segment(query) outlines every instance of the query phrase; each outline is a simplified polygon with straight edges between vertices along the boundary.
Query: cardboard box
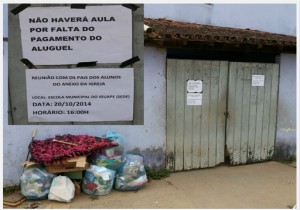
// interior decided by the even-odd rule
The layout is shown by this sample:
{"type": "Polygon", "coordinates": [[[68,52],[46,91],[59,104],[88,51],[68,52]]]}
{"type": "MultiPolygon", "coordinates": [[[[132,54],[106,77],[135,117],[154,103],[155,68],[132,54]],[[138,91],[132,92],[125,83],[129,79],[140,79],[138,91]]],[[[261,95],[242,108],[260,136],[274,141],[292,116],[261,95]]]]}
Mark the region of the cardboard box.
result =
{"type": "Polygon", "coordinates": [[[86,157],[84,156],[79,156],[81,157],[72,158],[60,161],[56,161],[49,163],[44,164],[46,169],[49,173],[59,173],[75,171],[81,171],[85,170],[89,167],[89,163],[86,162],[86,157]]]}
{"type": "Polygon", "coordinates": [[[75,189],[75,195],[80,195],[81,193],[81,181],[75,181],[74,179],[73,183],[74,181],[75,189]]]}
{"type": "Polygon", "coordinates": [[[26,161],[21,164],[23,167],[26,167],[34,165],[38,165],[38,163],[31,161],[26,161]]]}
{"type": "Polygon", "coordinates": [[[65,171],[64,176],[67,176],[69,178],[75,180],[73,179],[80,180],[83,178],[83,171],[73,171],[71,172],[66,172],[65,171]]]}
{"type": "Polygon", "coordinates": [[[26,198],[19,192],[12,194],[6,197],[3,197],[3,203],[4,205],[13,206],[13,207],[17,206],[26,200],[26,198]]]}

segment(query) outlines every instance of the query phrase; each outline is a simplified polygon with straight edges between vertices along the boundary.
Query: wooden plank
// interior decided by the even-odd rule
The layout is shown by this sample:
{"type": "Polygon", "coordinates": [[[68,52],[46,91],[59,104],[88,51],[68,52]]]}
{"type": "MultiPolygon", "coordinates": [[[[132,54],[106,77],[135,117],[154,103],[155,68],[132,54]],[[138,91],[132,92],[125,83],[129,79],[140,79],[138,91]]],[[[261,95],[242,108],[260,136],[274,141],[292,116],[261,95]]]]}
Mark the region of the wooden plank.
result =
{"type": "Polygon", "coordinates": [[[4,196],[3,199],[3,204],[6,205],[11,206],[15,206],[13,207],[17,206],[26,200],[25,196],[23,195],[19,192],[16,192],[8,196],[4,196]]]}
{"type": "MultiPolygon", "coordinates": [[[[134,107],[133,114],[133,119],[131,123],[131,124],[136,125],[144,125],[144,78],[144,72],[142,67],[138,68],[139,67],[134,67],[134,104],[133,109],[134,107]]],[[[111,124],[111,122],[108,122],[108,124],[111,124]]],[[[136,66],[137,66],[137,64],[133,65],[136,66]]]]}
{"type": "Polygon", "coordinates": [[[242,118],[241,137],[241,141],[240,139],[241,144],[240,149],[241,147],[240,162],[241,164],[245,164],[247,162],[248,148],[249,125],[249,119],[250,105],[250,101],[251,77],[251,73],[250,64],[245,62],[244,67],[244,75],[242,79],[243,79],[243,92],[242,97],[243,95],[242,112],[242,118]]]}
{"type": "Polygon", "coordinates": [[[175,169],[176,171],[183,170],[183,161],[184,155],[183,151],[184,145],[184,116],[185,96],[185,60],[177,60],[176,79],[176,120],[175,141],[175,169]]]}
{"type": "MultiPolygon", "coordinates": [[[[195,169],[200,168],[201,147],[201,123],[202,105],[200,106],[193,106],[193,125],[192,154],[192,168],[195,169]]],[[[203,69],[203,62],[201,61],[194,61],[194,80],[203,80],[203,75],[202,77],[203,69]]]]}
{"type": "MultiPolygon", "coordinates": [[[[256,88],[258,89],[257,99],[257,103],[256,105],[257,107],[256,122],[255,141],[255,145],[254,158],[255,162],[259,162],[261,159],[261,154],[262,130],[263,119],[264,103],[264,86],[260,86],[256,88]]],[[[258,70],[258,75],[263,75],[265,70],[265,64],[257,64],[258,70]]]]}
{"type": "MultiPolygon", "coordinates": [[[[193,106],[189,105],[187,105],[187,90],[186,83],[187,85],[187,80],[192,79],[193,79],[193,68],[194,70],[193,61],[191,60],[186,60],[185,65],[185,78],[184,83],[185,87],[184,90],[185,96],[184,117],[184,165],[184,169],[189,171],[192,167],[192,147],[193,127],[193,106]]],[[[176,110],[179,111],[181,110],[176,110]]]]}
{"type": "Polygon", "coordinates": [[[211,65],[211,61],[203,61],[203,87],[202,104],[202,108],[201,129],[201,162],[200,167],[204,168],[208,167],[208,159],[209,141],[208,143],[209,137],[209,130],[208,132],[209,127],[208,127],[210,120],[209,116],[210,98],[210,77],[211,65]]]}
{"type": "Polygon", "coordinates": [[[135,55],[139,55],[140,61],[133,64],[131,67],[134,68],[134,106],[133,119],[132,123],[135,125],[144,125],[144,40],[142,36],[144,36],[144,33],[143,28],[144,24],[141,20],[141,17],[145,16],[144,15],[144,5],[142,4],[138,4],[139,9],[136,10],[132,12],[133,21],[133,25],[132,30],[133,30],[132,35],[133,43],[132,41],[133,48],[132,56],[133,58],[135,55]]]}
{"type": "Polygon", "coordinates": [[[267,159],[268,145],[269,127],[270,121],[270,108],[271,104],[270,101],[271,97],[271,93],[272,73],[272,64],[266,64],[265,73],[265,77],[264,90],[265,88],[264,97],[263,121],[262,130],[262,136],[261,155],[261,160],[265,160],[267,159]]]}
{"type": "MultiPolygon", "coordinates": [[[[249,117],[249,125],[248,144],[248,149],[247,162],[254,162],[254,158],[255,142],[256,123],[256,113],[257,91],[257,87],[251,85],[250,90],[250,98],[249,117]]],[[[251,64],[251,73],[250,77],[252,78],[252,76],[257,74],[257,68],[256,64],[251,64]]],[[[251,81],[252,84],[252,79],[249,81],[251,81]]]]}
{"type": "MultiPolygon", "coordinates": [[[[227,134],[227,145],[231,158],[231,164],[242,164],[252,162],[259,162],[263,160],[270,159],[272,157],[274,149],[274,143],[276,128],[277,99],[278,89],[278,74],[276,74],[276,70],[272,70],[274,64],[248,63],[238,63],[239,68],[237,70],[235,78],[233,63],[230,63],[228,105],[228,110],[231,115],[227,122],[227,126],[226,130],[227,134]],[[264,86],[255,87],[251,85],[252,81],[252,75],[265,75],[265,81],[264,86]],[[273,81],[275,86],[273,91],[273,81]],[[275,100],[271,99],[274,95],[275,100]]],[[[279,68],[277,64],[275,68],[279,68]]]]}
{"type": "Polygon", "coordinates": [[[217,124],[217,114],[218,104],[217,102],[218,98],[219,74],[219,70],[220,66],[219,61],[212,61],[211,73],[210,82],[210,101],[209,112],[209,116],[208,133],[209,131],[208,140],[209,145],[208,156],[209,156],[208,163],[208,167],[212,167],[216,165],[217,147],[217,132],[216,128],[217,124]]]}
{"type": "Polygon", "coordinates": [[[229,116],[227,119],[226,130],[226,141],[227,149],[230,155],[230,164],[233,164],[234,148],[234,131],[235,111],[234,113],[235,107],[235,101],[236,81],[236,75],[237,63],[235,62],[230,62],[229,69],[228,89],[228,111],[230,115],[229,116]]]}
{"type": "Polygon", "coordinates": [[[172,171],[175,169],[175,139],[176,121],[175,114],[176,108],[175,110],[176,100],[175,90],[176,88],[176,60],[174,59],[168,59],[167,62],[167,111],[166,109],[167,114],[166,125],[167,123],[166,134],[166,168],[172,171]]]}
{"type": "Polygon", "coordinates": [[[236,76],[236,81],[234,99],[231,99],[235,102],[234,117],[234,127],[233,142],[234,140],[233,147],[233,157],[232,164],[235,165],[240,164],[241,146],[241,134],[242,114],[243,94],[243,69],[244,63],[237,63],[236,76]]]}
{"type": "Polygon", "coordinates": [[[272,67],[272,76],[271,80],[272,80],[271,84],[271,88],[270,111],[270,119],[269,123],[270,123],[269,133],[268,140],[268,147],[267,158],[270,159],[273,157],[274,151],[275,139],[276,133],[276,129],[277,109],[277,103],[278,93],[279,73],[279,65],[277,64],[273,64],[272,67]]]}
{"type": "Polygon", "coordinates": [[[218,164],[224,162],[224,158],[225,140],[225,126],[226,118],[224,114],[225,111],[226,113],[227,95],[227,91],[228,71],[228,62],[226,61],[221,61],[220,63],[219,76],[219,81],[218,100],[217,105],[218,103],[217,118],[217,142],[216,150],[217,148],[216,164],[218,164]]]}

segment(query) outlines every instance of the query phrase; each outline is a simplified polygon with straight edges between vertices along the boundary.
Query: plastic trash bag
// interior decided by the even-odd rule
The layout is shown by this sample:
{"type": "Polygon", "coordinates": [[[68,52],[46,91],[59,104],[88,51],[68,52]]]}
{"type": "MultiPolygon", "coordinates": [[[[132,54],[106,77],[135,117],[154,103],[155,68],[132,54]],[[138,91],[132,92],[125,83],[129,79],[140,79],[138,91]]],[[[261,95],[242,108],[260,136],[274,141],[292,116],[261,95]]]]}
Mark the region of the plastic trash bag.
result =
{"type": "Polygon", "coordinates": [[[148,180],[147,177],[143,162],[143,157],[142,157],[138,155],[127,154],[126,157],[126,163],[117,171],[114,186],[115,189],[124,191],[137,190],[143,187],[148,180]]]}
{"type": "Polygon", "coordinates": [[[30,166],[25,168],[24,172],[21,177],[21,193],[29,200],[34,200],[43,199],[47,198],[51,185],[53,178],[57,175],[49,173],[43,168],[35,166],[30,166]]]}
{"type": "Polygon", "coordinates": [[[58,176],[53,179],[48,196],[49,201],[50,200],[54,200],[62,202],[69,202],[74,198],[75,192],[75,186],[73,182],[66,176],[58,176]]]}
{"type": "Polygon", "coordinates": [[[95,165],[102,166],[112,170],[116,170],[120,168],[126,161],[125,157],[122,153],[121,155],[116,148],[107,148],[109,149],[104,149],[103,152],[97,154],[94,163],[95,165]]]}
{"type": "Polygon", "coordinates": [[[125,162],[124,149],[123,143],[121,135],[117,133],[112,131],[108,131],[103,137],[118,143],[118,146],[110,148],[103,149],[99,154],[98,152],[93,162],[96,165],[102,166],[112,170],[116,170],[120,168],[125,162]]]}
{"type": "Polygon", "coordinates": [[[105,134],[107,135],[103,135],[104,138],[108,138],[107,139],[118,143],[118,146],[113,148],[116,150],[115,151],[115,154],[121,155],[124,154],[124,144],[123,137],[121,136],[122,135],[113,131],[109,131],[105,134]]]}
{"type": "Polygon", "coordinates": [[[82,182],[82,186],[83,192],[89,195],[105,195],[111,192],[113,186],[115,175],[115,171],[109,169],[104,167],[95,165],[92,165],[85,171],[85,175],[82,182]]]}
{"type": "Polygon", "coordinates": [[[121,134],[117,133],[113,131],[108,131],[103,137],[107,138],[107,139],[116,141],[118,144],[122,144],[123,143],[121,134]]]}

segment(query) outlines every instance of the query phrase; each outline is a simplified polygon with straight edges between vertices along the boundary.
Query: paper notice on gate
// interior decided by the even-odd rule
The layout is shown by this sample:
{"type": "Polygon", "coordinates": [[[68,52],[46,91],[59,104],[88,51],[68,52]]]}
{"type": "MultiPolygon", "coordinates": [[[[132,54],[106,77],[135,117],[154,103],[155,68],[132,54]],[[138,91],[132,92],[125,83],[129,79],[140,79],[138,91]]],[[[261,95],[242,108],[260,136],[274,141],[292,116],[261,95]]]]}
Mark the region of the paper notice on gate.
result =
{"type": "Polygon", "coordinates": [[[202,105],[202,93],[187,93],[187,105],[202,105]]]}
{"type": "Polygon", "coordinates": [[[201,93],[202,91],[202,80],[188,80],[187,83],[187,92],[190,93],[201,93]]]}
{"type": "Polygon", "coordinates": [[[252,86],[264,86],[265,75],[252,75],[252,86]]]}

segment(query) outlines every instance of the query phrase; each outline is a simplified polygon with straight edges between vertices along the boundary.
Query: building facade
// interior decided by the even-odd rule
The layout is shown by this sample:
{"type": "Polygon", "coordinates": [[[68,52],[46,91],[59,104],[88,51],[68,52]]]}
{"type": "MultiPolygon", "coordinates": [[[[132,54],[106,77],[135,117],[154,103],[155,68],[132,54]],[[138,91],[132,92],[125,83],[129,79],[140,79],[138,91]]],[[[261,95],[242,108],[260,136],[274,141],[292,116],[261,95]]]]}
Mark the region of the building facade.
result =
{"type": "MultiPolygon", "coordinates": [[[[190,47],[183,42],[178,45],[168,45],[160,40],[155,41],[148,39],[146,34],[144,52],[144,125],[9,125],[8,118],[9,105],[8,76],[8,50],[7,40],[4,39],[4,106],[4,115],[3,124],[4,128],[3,155],[3,169],[4,175],[3,182],[4,186],[17,184],[22,171],[20,164],[26,157],[28,145],[31,139],[33,128],[37,129],[36,139],[45,139],[58,134],[87,134],[97,136],[101,136],[110,130],[120,133],[127,152],[143,155],[145,164],[154,167],[174,166],[169,168],[175,170],[211,167],[225,160],[226,152],[226,142],[219,144],[209,140],[209,133],[216,134],[215,128],[209,126],[206,138],[206,147],[220,145],[215,156],[210,156],[204,152],[185,158],[184,154],[188,154],[191,150],[186,148],[193,148],[194,142],[180,140],[183,150],[175,151],[178,157],[168,153],[168,93],[168,74],[170,65],[169,60],[175,59],[182,60],[200,60],[210,61],[210,65],[215,66],[215,61],[220,61],[222,66],[224,61],[228,62],[267,63],[273,63],[279,66],[278,88],[275,130],[274,149],[274,157],[285,159],[296,154],[296,55],[293,49],[284,50],[277,48],[275,53],[255,53],[252,48],[244,60],[240,50],[230,54],[227,46],[222,46],[223,52],[219,52],[216,57],[216,50],[210,51],[208,50],[219,45],[210,43],[196,47],[190,47]],[[240,57],[238,61],[232,58],[240,57]],[[200,157],[197,161],[194,157],[200,157]]],[[[190,5],[180,4],[144,4],[144,16],[153,20],[163,18],[171,21],[222,27],[256,30],[266,32],[291,36],[296,36],[296,4],[253,4],[249,5],[241,4],[194,4],[190,5]]],[[[193,139],[188,135],[193,122],[180,126],[178,131],[186,131],[186,139],[193,139]]],[[[187,109],[187,116],[194,116],[187,109]]],[[[157,33],[157,28],[153,27],[153,33],[157,33]]],[[[204,95],[201,103],[205,103],[204,95]]],[[[223,111],[219,112],[224,116],[223,111]]],[[[176,134],[184,135],[180,132],[176,134]]],[[[180,111],[185,113],[184,109],[180,111]]]]}

